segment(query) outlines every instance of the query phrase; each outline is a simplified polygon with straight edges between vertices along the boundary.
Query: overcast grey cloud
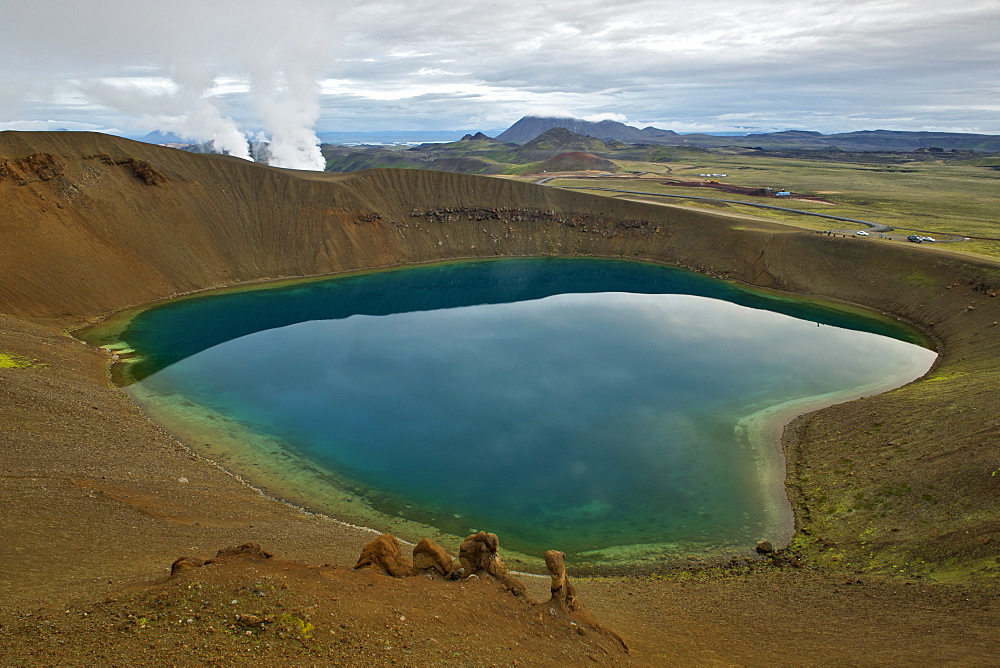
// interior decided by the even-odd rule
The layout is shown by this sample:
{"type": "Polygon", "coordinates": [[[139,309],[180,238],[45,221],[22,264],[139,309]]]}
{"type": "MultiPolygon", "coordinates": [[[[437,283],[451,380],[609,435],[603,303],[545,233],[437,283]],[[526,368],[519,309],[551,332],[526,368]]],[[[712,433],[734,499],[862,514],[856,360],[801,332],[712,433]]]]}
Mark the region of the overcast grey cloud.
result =
{"type": "Polygon", "coordinates": [[[56,126],[113,128],[134,132],[159,128],[214,142],[234,155],[246,150],[244,133],[262,131],[273,139],[283,164],[308,167],[316,158],[315,130],[500,129],[528,113],[605,118],[684,131],[797,128],[833,131],[864,129],[931,129],[1000,133],[1000,1],[970,0],[960,3],[918,0],[703,0],[697,3],[671,0],[486,0],[474,3],[436,0],[338,2],[329,0],[233,1],[164,0],[153,2],[37,0],[30,4],[4,0],[0,27],[0,126],[52,120],[56,126]]]}

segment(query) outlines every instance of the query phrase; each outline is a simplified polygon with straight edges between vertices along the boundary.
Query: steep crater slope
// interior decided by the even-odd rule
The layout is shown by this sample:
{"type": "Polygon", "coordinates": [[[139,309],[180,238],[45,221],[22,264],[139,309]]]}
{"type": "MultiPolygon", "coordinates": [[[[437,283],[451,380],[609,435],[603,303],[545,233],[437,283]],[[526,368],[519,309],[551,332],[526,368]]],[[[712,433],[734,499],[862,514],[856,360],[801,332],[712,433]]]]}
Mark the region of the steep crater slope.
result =
{"type": "Polygon", "coordinates": [[[184,293],[224,285],[447,259],[528,255],[591,255],[653,260],[755,285],[853,302],[911,321],[933,335],[943,356],[928,377],[898,390],[803,416],[784,435],[799,532],[786,560],[834,573],[891,573],[996,586],[1000,532],[1000,404],[999,267],[994,263],[932,249],[831,238],[778,225],[584,195],[503,180],[434,172],[384,169],[341,175],[278,170],[220,156],[202,156],[95,134],[0,132],[0,352],[38,361],[33,367],[1,369],[0,414],[4,432],[3,535],[0,576],[10,609],[100,592],[163,567],[162,562],[193,546],[206,550],[250,540],[265,542],[289,557],[316,563],[350,561],[368,534],[282,506],[254,493],[164,434],[106,382],[106,356],[69,338],[65,332],[122,309],[184,293]],[[42,566],[32,556],[43,551],[49,558],[42,566]]]}

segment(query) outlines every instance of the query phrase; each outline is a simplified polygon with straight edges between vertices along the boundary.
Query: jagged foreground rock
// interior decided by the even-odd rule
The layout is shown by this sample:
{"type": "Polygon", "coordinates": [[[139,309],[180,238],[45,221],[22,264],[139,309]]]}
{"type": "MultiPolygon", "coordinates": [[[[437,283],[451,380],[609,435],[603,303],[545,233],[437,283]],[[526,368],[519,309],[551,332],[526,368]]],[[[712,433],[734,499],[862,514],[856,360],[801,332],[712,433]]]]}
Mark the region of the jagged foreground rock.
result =
{"type": "MultiPolygon", "coordinates": [[[[442,548],[429,538],[424,538],[414,547],[412,564],[406,559],[399,540],[390,533],[384,534],[366,544],[354,570],[369,568],[387,576],[400,577],[423,574],[432,578],[437,574],[451,580],[465,580],[469,578],[484,577],[493,579],[514,597],[530,601],[525,584],[509,572],[499,555],[499,539],[496,534],[480,531],[468,536],[462,543],[457,561],[442,548]]],[[[619,635],[603,627],[577,596],[566,570],[564,552],[552,550],[545,553],[545,562],[551,576],[551,597],[546,602],[531,602],[532,607],[546,611],[553,617],[564,619],[581,635],[586,635],[588,631],[602,635],[618,644],[627,653],[629,647],[619,635]]]]}

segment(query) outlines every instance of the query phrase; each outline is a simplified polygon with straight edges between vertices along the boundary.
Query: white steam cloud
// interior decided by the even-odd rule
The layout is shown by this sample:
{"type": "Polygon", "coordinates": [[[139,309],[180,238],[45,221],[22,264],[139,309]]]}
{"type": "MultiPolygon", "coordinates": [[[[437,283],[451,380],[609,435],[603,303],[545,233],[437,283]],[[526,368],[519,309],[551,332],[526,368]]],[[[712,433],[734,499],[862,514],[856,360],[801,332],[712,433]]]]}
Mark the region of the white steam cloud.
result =
{"type": "Polygon", "coordinates": [[[247,138],[232,119],[223,115],[217,100],[207,94],[215,77],[180,75],[175,73],[174,77],[141,82],[105,80],[82,83],[81,88],[89,99],[137,118],[144,125],[151,125],[162,131],[171,132],[189,141],[210,142],[215,151],[246,159],[251,159],[247,138]]]}
{"type": "MultiPolygon", "coordinates": [[[[133,3],[122,0],[90,0],[86,3],[66,3],[61,0],[36,0],[6,14],[0,29],[0,59],[23,63],[19,80],[4,83],[7,90],[25,91],[30,81],[34,104],[46,97],[62,107],[69,98],[74,106],[97,112],[110,109],[134,119],[136,127],[154,127],[196,142],[210,142],[216,151],[247,159],[251,158],[246,128],[262,126],[269,139],[270,164],[289,168],[322,170],[325,165],[314,128],[319,115],[319,78],[334,59],[336,3],[325,0],[286,0],[279,4],[268,0],[174,0],[168,3],[133,3]],[[254,113],[235,120],[228,110],[227,98],[238,101],[249,92],[254,113]],[[31,76],[36,65],[23,57],[28,54],[45,53],[47,80],[31,76]],[[61,71],[58,77],[50,76],[54,67],[61,71]]],[[[13,115],[13,96],[0,91],[0,112],[13,115]]]]}
{"type": "Polygon", "coordinates": [[[299,169],[322,171],[325,167],[325,160],[320,151],[319,140],[313,129],[319,115],[318,92],[278,86],[269,81],[262,85],[252,85],[258,111],[270,136],[269,153],[269,163],[275,166],[299,169]]]}
{"type": "Polygon", "coordinates": [[[231,118],[223,117],[211,99],[199,100],[192,111],[176,116],[156,116],[157,129],[177,134],[183,138],[195,141],[209,141],[215,152],[226,154],[252,161],[247,138],[231,118]]]}
{"type": "Polygon", "coordinates": [[[250,76],[251,97],[257,113],[270,137],[269,161],[272,165],[296,169],[321,170],[325,169],[325,160],[320,152],[319,141],[313,129],[320,113],[319,99],[323,62],[322,54],[328,53],[327,38],[323,38],[316,44],[293,40],[277,42],[267,49],[252,54],[255,64],[250,76]]]}

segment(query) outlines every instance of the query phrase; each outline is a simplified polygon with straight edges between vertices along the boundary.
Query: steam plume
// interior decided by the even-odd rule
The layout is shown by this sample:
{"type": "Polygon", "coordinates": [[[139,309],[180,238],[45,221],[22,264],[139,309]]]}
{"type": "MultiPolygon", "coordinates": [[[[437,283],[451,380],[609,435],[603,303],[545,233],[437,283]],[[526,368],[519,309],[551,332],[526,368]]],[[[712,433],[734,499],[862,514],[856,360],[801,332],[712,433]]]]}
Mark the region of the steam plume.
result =
{"type": "Polygon", "coordinates": [[[318,85],[314,80],[293,76],[286,73],[278,73],[269,77],[252,80],[252,86],[256,107],[266,129],[270,134],[269,165],[298,169],[323,171],[326,163],[320,151],[319,140],[313,129],[319,116],[318,85]]]}
{"type": "Polygon", "coordinates": [[[305,169],[324,169],[314,128],[319,115],[318,80],[331,62],[336,41],[332,35],[339,3],[322,0],[211,0],[173,0],[161,3],[136,3],[123,0],[89,0],[85,3],[67,3],[62,0],[36,0],[20,4],[0,21],[0,55],[17,64],[24,74],[0,87],[0,116],[18,113],[14,101],[29,97],[69,100],[96,115],[112,109],[133,118],[137,128],[156,127],[194,141],[211,142],[215,150],[244,158],[251,156],[244,128],[262,126],[270,139],[269,152],[275,165],[305,169]],[[43,59],[32,59],[25,54],[45,54],[45,67],[61,72],[58,79],[33,78],[31,70],[43,59]],[[247,97],[253,104],[252,112],[242,103],[247,97]]]}
{"type": "Polygon", "coordinates": [[[216,100],[208,96],[208,88],[206,84],[175,75],[168,83],[166,90],[152,91],[133,85],[117,85],[103,81],[86,84],[82,87],[89,98],[102,104],[140,118],[142,123],[154,125],[160,130],[174,133],[190,141],[211,143],[215,151],[251,160],[247,139],[231,118],[223,116],[216,100]]]}

